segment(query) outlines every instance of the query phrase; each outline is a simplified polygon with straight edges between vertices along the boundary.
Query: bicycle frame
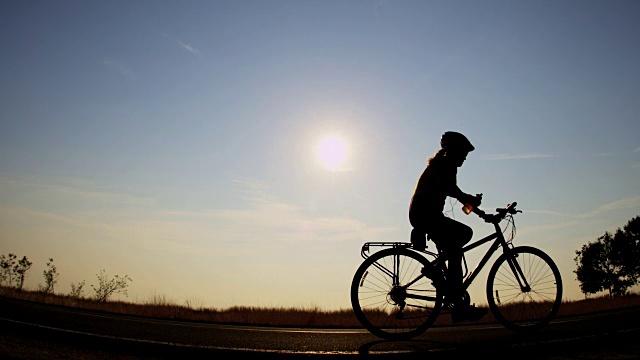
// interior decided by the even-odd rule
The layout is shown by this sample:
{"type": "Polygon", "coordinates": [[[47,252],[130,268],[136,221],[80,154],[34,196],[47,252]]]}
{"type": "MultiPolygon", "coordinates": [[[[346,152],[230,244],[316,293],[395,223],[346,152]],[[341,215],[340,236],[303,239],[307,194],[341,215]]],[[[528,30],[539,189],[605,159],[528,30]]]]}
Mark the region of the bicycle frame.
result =
{"type": "MultiPolygon", "coordinates": [[[[495,239],[480,261],[477,264],[473,271],[469,273],[468,270],[464,277],[463,284],[463,291],[467,290],[484,267],[489,261],[491,257],[499,248],[503,248],[504,253],[508,253],[511,248],[510,245],[505,239],[499,224],[501,222],[493,222],[495,232],[486,236],[467,245],[462,248],[464,264],[466,269],[466,260],[464,256],[465,253],[478,247],[495,239]]],[[[529,289],[529,285],[520,267],[516,262],[509,260],[509,266],[516,276],[519,286],[523,289],[529,289]]],[[[442,263],[448,260],[450,256],[443,252],[441,252],[435,259],[433,262],[433,266],[441,266],[442,263]]]]}
{"type": "MultiPolygon", "coordinates": [[[[506,254],[511,249],[510,245],[505,239],[499,222],[492,222],[495,230],[494,233],[488,235],[467,245],[462,248],[463,255],[463,259],[466,271],[463,282],[463,292],[467,290],[484,267],[489,261],[495,252],[501,247],[506,254]],[[495,239],[482,258],[478,263],[473,270],[469,273],[464,254],[495,239]]],[[[365,254],[372,246],[402,248],[410,248],[412,244],[404,242],[368,242],[363,245],[361,253],[362,257],[366,259],[369,256],[365,254]]],[[[516,276],[518,283],[523,290],[530,287],[519,265],[515,262],[509,260],[509,266],[516,276]]],[[[450,257],[447,253],[443,252],[437,253],[425,250],[421,252],[434,258],[432,265],[436,268],[443,265],[450,257]]],[[[376,264],[373,264],[382,271],[392,276],[394,285],[398,285],[398,279],[388,270],[376,264]]],[[[426,275],[422,274],[409,283],[404,285],[406,288],[426,275]]],[[[421,296],[415,296],[418,298],[424,298],[421,296]]],[[[399,266],[394,263],[394,267],[399,266]]]]}

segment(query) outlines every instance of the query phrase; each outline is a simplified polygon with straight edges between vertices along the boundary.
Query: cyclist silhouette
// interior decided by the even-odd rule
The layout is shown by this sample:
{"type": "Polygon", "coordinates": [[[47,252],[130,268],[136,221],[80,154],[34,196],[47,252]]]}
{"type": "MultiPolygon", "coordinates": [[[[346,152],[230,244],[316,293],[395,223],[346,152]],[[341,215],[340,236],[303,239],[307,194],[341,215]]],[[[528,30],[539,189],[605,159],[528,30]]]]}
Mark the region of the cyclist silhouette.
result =
{"type": "Polygon", "coordinates": [[[472,228],[443,214],[446,197],[452,197],[464,204],[470,203],[475,211],[481,202],[481,195],[474,196],[463,192],[457,185],[457,168],[462,166],[469,152],[476,149],[462,133],[447,131],[442,135],[440,143],[441,147],[433,156],[427,160],[427,165],[417,182],[409,207],[409,220],[413,228],[411,232],[411,240],[414,250],[425,250],[427,234],[436,245],[439,251],[449,253],[453,256],[447,265],[448,269],[446,274],[448,294],[453,301],[454,306],[451,312],[453,322],[457,323],[465,320],[476,321],[480,319],[487,313],[486,309],[477,308],[464,299],[462,292],[463,273],[462,264],[462,247],[470,241],[473,235],[472,228]]]}

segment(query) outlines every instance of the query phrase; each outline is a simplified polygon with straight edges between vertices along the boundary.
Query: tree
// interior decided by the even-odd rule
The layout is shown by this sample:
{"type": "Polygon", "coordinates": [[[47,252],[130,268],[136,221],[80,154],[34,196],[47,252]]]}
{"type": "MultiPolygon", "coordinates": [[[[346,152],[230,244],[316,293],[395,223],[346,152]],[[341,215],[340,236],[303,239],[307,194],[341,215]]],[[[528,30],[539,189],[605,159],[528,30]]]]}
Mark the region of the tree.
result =
{"type": "Polygon", "coordinates": [[[8,256],[2,255],[0,257],[0,284],[8,285],[10,288],[13,284],[13,274],[14,276],[13,269],[16,264],[16,260],[17,256],[13,253],[9,253],[8,256]]]}
{"type": "Polygon", "coordinates": [[[26,256],[23,256],[13,268],[13,271],[16,275],[16,288],[21,291],[24,284],[24,279],[27,275],[27,273],[33,264],[26,256]]]}
{"type": "Polygon", "coordinates": [[[0,255],[0,284],[5,285],[10,287],[14,286],[15,281],[15,286],[18,290],[22,290],[27,271],[31,268],[32,262],[31,263],[25,255],[21,260],[17,260],[17,256],[13,253],[9,253],[8,256],[0,255]]]}
{"type": "Polygon", "coordinates": [[[636,284],[640,276],[640,216],[635,216],[622,229],[618,228],[613,234],[607,232],[595,241],[582,246],[581,250],[576,251],[575,261],[578,268],[574,271],[580,284],[581,291],[585,294],[594,294],[601,291],[608,291],[610,297],[625,295],[628,288],[636,284]]]}
{"type": "Polygon", "coordinates": [[[45,286],[40,286],[40,290],[46,294],[54,294],[54,287],[58,280],[59,275],[56,267],[53,263],[53,258],[49,258],[49,262],[46,263],[47,269],[43,271],[43,276],[45,279],[45,286]]]}
{"type": "Polygon", "coordinates": [[[115,275],[114,278],[109,279],[108,275],[107,275],[105,270],[101,270],[100,274],[95,274],[98,278],[98,286],[91,285],[95,292],[95,299],[100,302],[106,302],[111,295],[115,294],[120,293],[127,296],[127,289],[129,282],[133,280],[127,275],[123,277],[119,277],[119,275],[115,275]]]}
{"type": "Polygon", "coordinates": [[[636,217],[632,219],[624,226],[623,231],[624,235],[628,238],[628,242],[635,244],[634,250],[628,254],[628,257],[633,258],[636,262],[636,273],[640,275],[640,216],[636,216],[636,217]]]}
{"type": "Polygon", "coordinates": [[[13,271],[16,276],[16,288],[21,291],[23,287],[25,278],[26,276],[26,272],[31,268],[32,264],[25,255],[23,258],[17,262],[14,266],[13,271]]]}

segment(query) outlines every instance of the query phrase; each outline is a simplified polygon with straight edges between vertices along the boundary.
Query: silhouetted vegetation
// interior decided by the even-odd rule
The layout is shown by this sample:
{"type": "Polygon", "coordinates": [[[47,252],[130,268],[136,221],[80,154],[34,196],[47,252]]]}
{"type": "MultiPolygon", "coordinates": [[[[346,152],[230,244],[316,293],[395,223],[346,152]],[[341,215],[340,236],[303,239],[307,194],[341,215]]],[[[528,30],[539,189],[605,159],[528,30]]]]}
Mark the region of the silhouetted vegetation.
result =
{"type": "Polygon", "coordinates": [[[105,302],[114,294],[122,294],[126,296],[127,292],[126,288],[128,287],[129,283],[132,279],[127,275],[120,277],[119,275],[115,275],[113,278],[109,278],[105,270],[101,270],[100,274],[96,274],[98,281],[98,286],[91,285],[95,292],[95,299],[99,302],[105,302]]]}
{"type": "Polygon", "coordinates": [[[610,297],[625,295],[630,287],[637,284],[640,276],[640,216],[636,216],[627,223],[623,229],[618,228],[614,234],[607,232],[595,241],[582,246],[581,250],[576,251],[575,261],[578,268],[574,271],[580,284],[581,291],[585,294],[595,294],[602,291],[607,291],[610,297]]]}
{"type": "MultiPolygon", "coordinates": [[[[24,279],[32,264],[25,255],[20,261],[13,252],[6,255],[0,255],[0,296],[62,306],[121,314],[157,318],[225,324],[294,327],[337,328],[362,328],[351,308],[335,310],[324,310],[318,307],[305,308],[291,307],[269,308],[236,306],[225,309],[206,308],[199,301],[192,299],[181,304],[160,295],[155,295],[141,303],[118,301],[106,301],[116,294],[127,295],[127,289],[132,279],[127,275],[109,277],[104,269],[97,275],[98,285],[91,285],[95,295],[88,298],[84,296],[85,281],[71,284],[70,294],[55,294],[54,289],[60,275],[51,257],[43,274],[45,285],[39,285],[37,291],[23,289],[24,279]]],[[[564,317],[640,306],[640,294],[628,293],[628,288],[636,284],[640,276],[640,215],[629,221],[623,229],[618,229],[614,234],[606,233],[595,242],[584,245],[575,258],[578,268],[576,272],[582,290],[586,295],[608,290],[608,295],[574,301],[564,300],[557,316],[564,317]]],[[[449,315],[438,317],[435,326],[446,326],[452,324],[449,315]]],[[[490,313],[480,323],[495,322],[490,313]]]]}
{"type": "Polygon", "coordinates": [[[48,261],[46,265],[48,269],[43,271],[43,276],[45,279],[45,285],[40,285],[39,290],[45,293],[50,294],[54,294],[54,287],[58,280],[59,275],[57,271],[57,267],[53,263],[53,258],[49,258],[49,263],[48,261]]]}
{"type": "Polygon", "coordinates": [[[69,295],[73,298],[75,298],[80,299],[84,297],[84,290],[83,288],[85,284],[85,283],[84,279],[83,281],[79,283],[75,283],[71,282],[70,287],[71,287],[71,291],[69,295]]]}
{"type": "Polygon", "coordinates": [[[25,255],[21,260],[17,260],[17,256],[10,252],[7,256],[3,255],[0,255],[0,285],[15,286],[19,291],[23,288],[25,277],[32,264],[25,255]]]}
{"type": "MultiPolygon", "coordinates": [[[[17,255],[10,253],[7,255],[0,255],[0,287],[8,288],[12,288],[18,291],[22,291],[27,271],[31,268],[32,264],[25,255],[21,260],[17,260],[17,255]]],[[[96,274],[98,282],[97,286],[91,285],[94,291],[95,300],[99,302],[106,302],[112,295],[119,294],[127,296],[127,288],[132,280],[128,275],[121,276],[116,275],[112,278],[107,275],[106,270],[102,269],[99,274],[96,274]]],[[[38,285],[38,292],[48,295],[53,295],[55,287],[58,281],[59,275],[57,268],[53,263],[53,258],[49,258],[49,261],[46,263],[47,269],[43,271],[43,276],[45,280],[45,285],[38,285]]],[[[85,280],[77,284],[71,282],[71,290],[70,297],[77,299],[83,299],[85,280]]]]}
{"type": "MultiPolygon", "coordinates": [[[[153,295],[150,299],[137,303],[119,301],[101,302],[93,298],[77,298],[70,295],[47,294],[39,291],[19,291],[15,288],[0,287],[0,296],[16,298],[31,301],[74,308],[153,318],[221,324],[287,327],[316,328],[362,328],[351,308],[335,310],[324,310],[319,307],[302,308],[298,307],[272,307],[274,308],[236,306],[225,309],[207,308],[200,305],[194,305],[195,301],[187,301],[182,304],[161,295],[153,295]]],[[[607,295],[576,301],[563,301],[557,317],[566,317],[635,307],[640,306],[640,294],[628,294],[610,299],[607,295]]],[[[447,313],[438,318],[435,326],[451,326],[451,320],[447,313]]],[[[477,323],[491,323],[495,321],[490,314],[477,323]]]]}

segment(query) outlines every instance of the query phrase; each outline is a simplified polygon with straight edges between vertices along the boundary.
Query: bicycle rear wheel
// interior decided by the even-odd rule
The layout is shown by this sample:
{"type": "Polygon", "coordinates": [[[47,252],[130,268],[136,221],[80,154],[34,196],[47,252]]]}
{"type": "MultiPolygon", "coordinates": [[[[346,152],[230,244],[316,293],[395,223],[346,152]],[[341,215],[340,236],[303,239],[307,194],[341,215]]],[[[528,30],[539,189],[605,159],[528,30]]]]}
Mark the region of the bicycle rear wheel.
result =
{"type": "Polygon", "coordinates": [[[442,294],[434,286],[432,280],[422,275],[422,268],[430,266],[430,262],[421,255],[408,249],[394,248],[379,251],[367,258],[358,268],[352,281],[350,294],[353,310],[360,323],[371,333],[381,338],[394,340],[409,339],[419,335],[427,330],[436,321],[442,306],[442,294]]]}
{"type": "Polygon", "coordinates": [[[561,303],[563,289],[561,275],[554,261],[544,251],[528,246],[521,246],[501,255],[496,261],[489,272],[486,291],[489,307],[496,320],[508,329],[517,332],[524,332],[535,331],[546,325],[554,318],[558,311],[561,303]],[[515,270],[521,275],[516,275],[515,270]]]}

